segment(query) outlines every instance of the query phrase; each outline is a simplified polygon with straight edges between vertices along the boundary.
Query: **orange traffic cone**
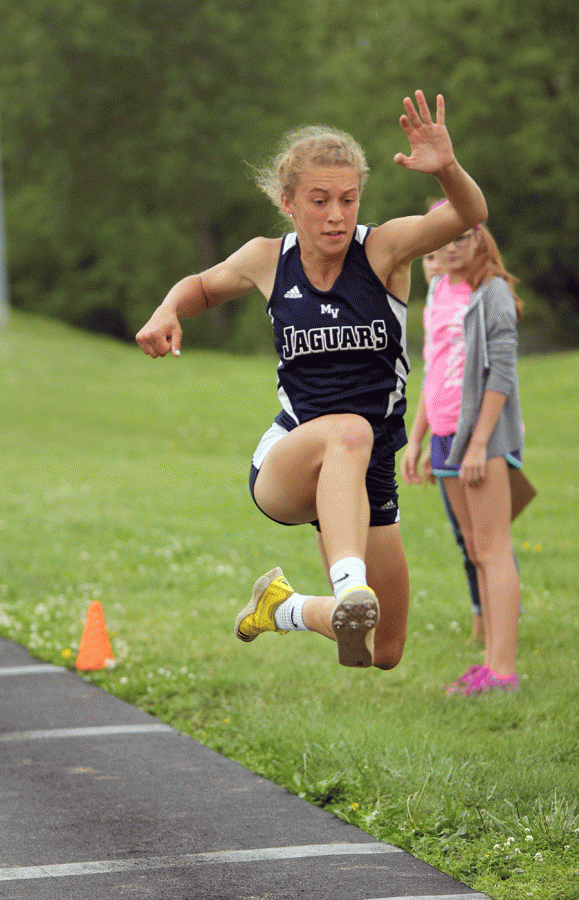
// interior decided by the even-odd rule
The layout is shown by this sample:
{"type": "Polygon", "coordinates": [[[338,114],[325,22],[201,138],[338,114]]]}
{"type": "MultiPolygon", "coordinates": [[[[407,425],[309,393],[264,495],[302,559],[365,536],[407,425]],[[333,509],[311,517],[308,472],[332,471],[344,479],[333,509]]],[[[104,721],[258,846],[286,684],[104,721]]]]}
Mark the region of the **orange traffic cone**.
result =
{"type": "Polygon", "coordinates": [[[83,631],[76,661],[76,669],[85,671],[101,669],[114,666],[114,657],[108,636],[102,606],[99,601],[92,601],[89,606],[86,622],[83,631]]]}

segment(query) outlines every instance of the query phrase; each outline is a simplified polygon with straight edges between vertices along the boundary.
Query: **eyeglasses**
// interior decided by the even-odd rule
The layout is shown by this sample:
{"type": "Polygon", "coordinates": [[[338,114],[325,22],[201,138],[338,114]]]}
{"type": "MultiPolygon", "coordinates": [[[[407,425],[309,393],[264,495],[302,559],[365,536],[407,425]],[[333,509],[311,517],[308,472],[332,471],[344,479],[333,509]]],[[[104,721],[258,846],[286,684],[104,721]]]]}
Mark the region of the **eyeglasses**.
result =
{"type": "Polygon", "coordinates": [[[460,247],[465,245],[468,240],[473,236],[474,232],[472,230],[468,232],[457,237],[448,243],[453,243],[456,247],[460,247]]]}

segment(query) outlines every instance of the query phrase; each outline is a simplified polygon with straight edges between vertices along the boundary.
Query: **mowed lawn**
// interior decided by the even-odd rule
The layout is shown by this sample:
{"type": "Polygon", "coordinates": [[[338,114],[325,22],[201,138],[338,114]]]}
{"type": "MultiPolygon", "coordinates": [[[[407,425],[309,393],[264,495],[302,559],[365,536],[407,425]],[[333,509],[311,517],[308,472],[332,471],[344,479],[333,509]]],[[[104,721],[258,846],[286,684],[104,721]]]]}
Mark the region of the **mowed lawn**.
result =
{"type": "MultiPolygon", "coordinates": [[[[296,591],[327,593],[311,527],[283,528],[260,515],[248,495],[247,477],[251,452],[276,413],[275,360],[185,350],[180,359],[150,360],[134,347],[71,330],[60,324],[15,312],[0,339],[2,478],[0,485],[0,633],[27,646],[36,657],[73,667],[90,600],[101,600],[117,664],[115,669],[85,676],[193,737],[384,840],[389,840],[497,900],[577,900],[579,893],[579,621],[577,548],[579,541],[578,352],[520,358],[519,369],[527,443],[523,464],[539,495],[513,526],[525,609],[519,626],[519,694],[447,698],[440,686],[481,658],[480,650],[467,645],[471,618],[463,569],[436,488],[400,488],[403,537],[410,568],[411,606],[407,647],[402,664],[390,673],[339,668],[333,644],[313,634],[266,635],[247,646],[233,638],[233,623],[257,576],[279,564],[296,591]]],[[[416,359],[409,383],[409,422],[413,416],[422,374],[416,359]]]]}

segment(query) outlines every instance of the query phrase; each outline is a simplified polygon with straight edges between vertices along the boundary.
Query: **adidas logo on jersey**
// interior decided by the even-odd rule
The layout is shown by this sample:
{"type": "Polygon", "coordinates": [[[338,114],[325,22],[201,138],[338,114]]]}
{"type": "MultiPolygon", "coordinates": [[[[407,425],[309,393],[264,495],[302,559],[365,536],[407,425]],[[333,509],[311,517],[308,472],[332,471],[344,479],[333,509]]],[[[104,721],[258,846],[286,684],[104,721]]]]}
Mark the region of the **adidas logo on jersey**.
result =
{"type": "Polygon", "coordinates": [[[396,503],[391,499],[390,498],[381,508],[382,510],[395,509],[396,507],[396,503]]]}
{"type": "Polygon", "coordinates": [[[301,293],[296,285],[284,294],[284,298],[291,299],[301,299],[303,295],[301,293]]]}

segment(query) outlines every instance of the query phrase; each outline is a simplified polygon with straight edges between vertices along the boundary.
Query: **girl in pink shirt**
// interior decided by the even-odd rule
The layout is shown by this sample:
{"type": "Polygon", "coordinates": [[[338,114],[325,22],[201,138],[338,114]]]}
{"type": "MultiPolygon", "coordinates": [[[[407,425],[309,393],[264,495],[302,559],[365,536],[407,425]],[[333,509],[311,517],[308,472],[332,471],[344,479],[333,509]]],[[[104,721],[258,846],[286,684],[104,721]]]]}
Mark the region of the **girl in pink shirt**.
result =
{"type": "Polygon", "coordinates": [[[425,333],[428,337],[424,349],[426,375],[423,387],[428,421],[433,434],[443,436],[455,433],[461,407],[462,381],[465,355],[464,346],[463,317],[471,295],[471,287],[465,282],[451,285],[446,273],[435,288],[433,304],[424,307],[424,323],[425,333]]]}
{"type": "Polygon", "coordinates": [[[425,315],[427,373],[401,467],[405,482],[411,484],[424,481],[418,470],[422,438],[431,428],[431,474],[444,478],[445,489],[464,538],[468,556],[475,565],[484,621],[485,657],[483,666],[472,666],[447,688],[448,693],[477,694],[499,689],[514,690],[519,684],[515,669],[520,593],[518,574],[513,556],[510,528],[511,508],[508,465],[521,466],[512,453],[521,449],[522,441],[516,372],[516,321],[522,305],[513,291],[515,280],[505,269],[494,240],[486,228],[477,226],[450,242],[440,251],[441,261],[447,273],[434,288],[434,298],[425,315]],[[488,322],[492,331],[473,327],[480,321],[488,322]],[[462,326],[468,308],[470,332],[462,326]],[[462,427],[461,441],[451,448],[462,427]],[[465,337],[471,336],[467,358],[465,337]],[[473,362],[480,359],[481,373],[473,362]],[[482,372],[483,357],[488,367],[482,372]],[[468,384],[463,397],[463,380],[468,384]],[[465,420],[469,426],[465,441],[465,420]]]}

